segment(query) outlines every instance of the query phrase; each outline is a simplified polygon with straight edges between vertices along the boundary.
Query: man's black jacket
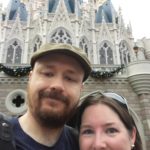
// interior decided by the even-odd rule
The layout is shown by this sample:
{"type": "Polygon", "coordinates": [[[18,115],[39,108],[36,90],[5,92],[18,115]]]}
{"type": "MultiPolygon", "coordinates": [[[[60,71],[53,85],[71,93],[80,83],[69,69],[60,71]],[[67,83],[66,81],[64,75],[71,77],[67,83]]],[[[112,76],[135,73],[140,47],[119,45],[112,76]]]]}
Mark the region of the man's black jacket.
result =
{"type": "Polygon", "coordinates": [[[5,115],[1,113],[0,114],[0,150],[15,150],[15,146],[12,132],[12,127],[10,123],[9,124],[9,119],[11,118],[9,118],[5,115]]]}

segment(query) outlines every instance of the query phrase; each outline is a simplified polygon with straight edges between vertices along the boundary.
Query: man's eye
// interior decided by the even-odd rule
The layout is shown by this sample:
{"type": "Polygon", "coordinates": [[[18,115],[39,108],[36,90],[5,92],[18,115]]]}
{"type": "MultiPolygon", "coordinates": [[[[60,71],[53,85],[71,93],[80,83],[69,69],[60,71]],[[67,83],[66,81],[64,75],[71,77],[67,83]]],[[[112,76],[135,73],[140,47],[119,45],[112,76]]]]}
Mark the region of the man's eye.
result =
{"type": "Polygon", "coordinates": [[[53,73],[51,72],[43,72],[42,74],[48,77],[53,76],[53,73]]]}

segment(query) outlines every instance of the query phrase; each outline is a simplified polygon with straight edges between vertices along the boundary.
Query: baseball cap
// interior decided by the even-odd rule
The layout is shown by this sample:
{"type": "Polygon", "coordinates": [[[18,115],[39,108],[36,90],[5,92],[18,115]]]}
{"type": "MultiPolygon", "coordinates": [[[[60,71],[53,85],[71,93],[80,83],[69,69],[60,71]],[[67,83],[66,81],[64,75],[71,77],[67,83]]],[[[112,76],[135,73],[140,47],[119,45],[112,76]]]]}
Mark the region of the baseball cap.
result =
{"type": "Polygon", "coordinates": [[[91,64],[85,52],[81,49],[77,47],[73,46],[69,44],[59,43],[48,43],[41,46],[36,52],[35,51],[31,57],[31,59],[30,63],[32,68],[33,68],[35,63],[37,60],[38,59],[43,56],[47,55],[47,54],[56,52],[59,53],[63,53],[63,54],[71,56],[77,60],[81,65],[84,71],[85,72],[83,81],[85,81],[87,79],[91,72],[92,68],[91,69],[91,64]]]}

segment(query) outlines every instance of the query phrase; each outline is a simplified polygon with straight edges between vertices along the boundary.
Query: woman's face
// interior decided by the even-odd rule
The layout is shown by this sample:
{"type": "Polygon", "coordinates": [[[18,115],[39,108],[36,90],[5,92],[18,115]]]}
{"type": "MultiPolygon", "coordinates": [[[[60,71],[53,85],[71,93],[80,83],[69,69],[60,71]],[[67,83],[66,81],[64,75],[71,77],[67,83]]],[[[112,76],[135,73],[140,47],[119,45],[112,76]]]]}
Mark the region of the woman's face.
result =
{"type": "Polygon", "coordinates": [[[131,150],[131,146],[135,141],[136,132],[135,128],[131,134],[130,134],[122,122],[117,114],[109,107],[103,104],[95,104],[97,105],[93,105],[86,108],[82,116],[81,121],[80,135],[79,139],[80,145],[80,150],[131,150]]]}

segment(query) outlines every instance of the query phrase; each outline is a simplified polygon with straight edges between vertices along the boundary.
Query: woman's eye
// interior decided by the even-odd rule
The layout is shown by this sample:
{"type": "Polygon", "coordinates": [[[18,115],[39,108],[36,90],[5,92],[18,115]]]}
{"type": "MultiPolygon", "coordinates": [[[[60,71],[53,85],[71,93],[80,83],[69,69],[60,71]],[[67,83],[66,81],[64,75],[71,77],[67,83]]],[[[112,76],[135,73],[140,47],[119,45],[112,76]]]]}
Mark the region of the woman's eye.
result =
{"type": "Polygon", "coordinates": [[[75,79],[72,77],[66,76],[65,78],[69,81],[75,82],[75,79]]]}
{"type": "Polygon", "coordinates": [[[110,134],[114,134],[118,132],[118,130],[114,128],[110,128],[106,130],[106,133],[110,134]]]}
{"type": "Polygon", "coordinates": [[[94,132],[94,131],[90,129],[86,129],[86,130],[81,131],[81,134],[87,135],[95,133],[94,132]]]}

